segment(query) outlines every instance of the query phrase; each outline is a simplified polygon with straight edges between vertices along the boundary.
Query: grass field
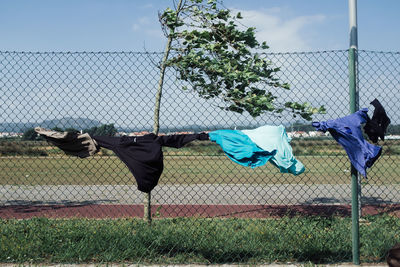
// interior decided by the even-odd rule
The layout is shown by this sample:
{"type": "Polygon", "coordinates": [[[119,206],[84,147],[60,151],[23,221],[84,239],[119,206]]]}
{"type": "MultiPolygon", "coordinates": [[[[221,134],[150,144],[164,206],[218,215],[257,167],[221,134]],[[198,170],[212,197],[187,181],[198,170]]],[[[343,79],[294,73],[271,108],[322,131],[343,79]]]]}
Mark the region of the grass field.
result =
{"type": "MultiPolygon", "coordinates": [[[[166,154],[164,162],[165,166],[163,174],[160,180],[160,184],[346,184],[350,183],[349,162],[346,156],[297,156],[306,167],[306,172],[298,176],[279,173],[276,167],[269,163],[263,166],[252,169],[235,164],[224,155],[207,156],[201,155],[170,155],[166,154]]],[[[45,185],[53,185],[74,184],[85,185],[118,184],[122,185],[129,184],[135,184],[134,178],[125,165],[116,156],[99,156],[83,159],[62,155],[64,156],[34,157],[0,157],[0,184],[45,185]]],[[[363,178],[363,182],[371,184],[400,184],[400,169],[397,165],[400,161],[400,156],[393,155],[391,156],[382,156],[368,172],[368,180],[363,178]]]]}
{"type": "MultiPolygon", "coordinates": [[[[102,220],[78,219],[61,220],[57,219],[34,218],[27,220],[0,220],[0,262],[7,263],[121,263],[161,264],[174,263],[219,264],[228,263],[257,264],[278,262],[283,263],[293,262],[298,263],[325,263],[352,262],[351,218],[309,216],[311,217],[284,217],[280,219],[219,219],[183,218],[154,220],[151,226],[139,219],[106,219],[102,220]]],[[[365,217],[360,226],[360,235],[361,243],[360,254],[361,262],[383,262],[389,248],[400,241],[398,230],[400,226],[398,218],[386,216],[365,217]]]]}
{"type": "MultiPolygon", "coordinates": [[[[195,141],[180,149],[164,148],[165,166],[163,174],[160,180],[160,184],[299,184],[348,184],[350,180],[350,163],[343,148],[332,139],[294,139],[291,143],[295,155],[306,166],[306,172],[298,176],[279,173],[276,167],[269,163],[264,166],[253,169],[235,164],[226,157],[219,146],[209,141],[195,141]]],[[[26,141],[0,141],[0,184],[47,185],[76,184],[86,185],[99,184],[135,184],[134,178],[125,165],[110,150],[102,149],[100,153],[93,157],[83,159],[67,156],[59,149],[52,146],[43,141],[38,142],[26,141]]],[[[398,167],[400,160],[400,140],[388,140],[383,143],[383,151],[382,155],[372,168],[368,170],[368,180],[363,178],[363,182],[374,184],[400,184],[400,171],[398,167]]]]}

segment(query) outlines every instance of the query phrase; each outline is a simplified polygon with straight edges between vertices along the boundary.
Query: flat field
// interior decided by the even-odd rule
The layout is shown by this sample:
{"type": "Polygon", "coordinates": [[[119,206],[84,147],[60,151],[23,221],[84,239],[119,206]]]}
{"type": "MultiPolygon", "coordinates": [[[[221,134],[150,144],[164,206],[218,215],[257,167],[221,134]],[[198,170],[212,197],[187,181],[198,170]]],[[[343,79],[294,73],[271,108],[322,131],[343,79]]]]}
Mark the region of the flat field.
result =
{"type": "MultiPolygon", "coordinates": [[[[305,173],[297,176],[279,173],[278,169],[270,163],[253,169],[241,166],[233,162],[226,156],[222,154],[216,155],[188,154],[175,155],[166,153],[164,161],[164,171],[159,183],[164,184],[350,184],[350,163],[345,155],[334,155],[296,156],[306,167],[305,173]]],[[[135,184],[135,180],[125,165],[115,156],[96,156],[84,159],[77,158],[64,155],[54,155],[45,157],[30,157],[22,156],[0,157],[0,185],[66,185],[70,184],[87,185],[101,185],[105,184],[114,185],[124,185],[135,184]]],[[[399,166],[400,156],[396,155],[382,155],[368,172],[368,179],[362,179],[363,183],[378,185],[385,184],[400,184],[400,170],[399,166]]]]}

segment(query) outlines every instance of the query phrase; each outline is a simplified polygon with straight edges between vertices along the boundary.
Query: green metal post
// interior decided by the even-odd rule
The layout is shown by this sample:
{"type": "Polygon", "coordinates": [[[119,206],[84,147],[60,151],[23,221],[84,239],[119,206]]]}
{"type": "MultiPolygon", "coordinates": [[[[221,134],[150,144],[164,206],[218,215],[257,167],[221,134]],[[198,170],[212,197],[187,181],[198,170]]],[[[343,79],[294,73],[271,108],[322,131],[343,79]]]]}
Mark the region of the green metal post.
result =
{"type": "Polygon", "coordinates": [[[360,242],[359,237],[359,209],[358,190],[359,186],[358,185],[358,175],[357,170],[353,167],[355,166],[351,166],[352,188],[352,246],[353,264],[358,265],[360,264],[360,260],[359,245],[360,242]]]}
{"type": "Polygon", "coordinates": [[[351,114],[356,112],[357,110],[357,88],[356,90],[357,83],[356,78],[357,80],[356,73],[356,48],[350,48],[349,51],[349,86],[350,92],[349,90],[350,96],[350,112],[351,114]]]}
{"type": "MultiPolygon", "coordinates": [[[[360,265],[359,246],[359,192],[358,173],[354,166],[351,165],[352,195],[352,244],[353,264],[360,265]]],[[[352,113],[356,112],[357,108],[357,104],[358,100],[356,86],[357,85],[356,80],[357,79],[356,72],[356,48],[349,48],[349,65],[350,99],[350,112],[352,113]]]]}
{"type": "MultiPolygon", "coordinates": [[[[357,29],[357,0],[349,0],[350,43],[349,54],[349,84],[350,106],[350,113],[355,113],[358,109],[359,97],[358,93],[357,80],[357,50],[358,46],[357,29]]],[[[360,252],[359,245],[360,241],[359,234],[359,220],[360,210],[359,191],[360,193],[359,176],[357,171],[352,164],[351,166],[352,194],[352,248],[353,264],[360,265],[360,252]]]]}

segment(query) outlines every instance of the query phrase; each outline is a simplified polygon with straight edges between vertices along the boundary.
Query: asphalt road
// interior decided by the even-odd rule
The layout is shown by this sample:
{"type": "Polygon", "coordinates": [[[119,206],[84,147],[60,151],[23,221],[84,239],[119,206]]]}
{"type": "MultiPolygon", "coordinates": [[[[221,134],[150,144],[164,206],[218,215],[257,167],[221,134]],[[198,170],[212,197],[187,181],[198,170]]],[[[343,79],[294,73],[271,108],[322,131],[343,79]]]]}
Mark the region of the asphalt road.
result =
{"type": "MultiPolygon", "coordinates": [[[[314,185],[296,184],[253,185],[247,184],[236,185],[230,184],[197,184],[195,185],[158,185],[152,192],[152,204],[173,204],[180,205],[185,204],[212,205],[298,205],[319,204],[342,205],[351,203],[351,185],[340,185],[318,184],[314,185]]],[[[80,203],[101,204],[139,204],[143,203],[144,194],[137,190],[136,186],[118,185],[92,185],[88,186],[74,185],[33,186],[15,185],[2,185],[0,189],[0,205],[31,205],[80,203]]],[[[393,185],[363,185],[361,198],[363,204],[400,204],[400,184],[393,185]]]]}

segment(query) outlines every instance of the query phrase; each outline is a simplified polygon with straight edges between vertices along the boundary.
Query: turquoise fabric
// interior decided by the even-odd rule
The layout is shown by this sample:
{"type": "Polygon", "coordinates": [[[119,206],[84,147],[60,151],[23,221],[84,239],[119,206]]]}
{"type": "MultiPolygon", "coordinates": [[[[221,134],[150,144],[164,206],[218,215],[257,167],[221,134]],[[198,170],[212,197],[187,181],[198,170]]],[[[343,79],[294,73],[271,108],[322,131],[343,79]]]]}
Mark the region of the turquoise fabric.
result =
{"type": "Polygon", "coordinates": [[[295,175],[302,174],[305,170],[304,165],[294,157],[290,144],[291,138],[287,134],[285,129],[283,125],[278,126],[274,126],[266,125],[255,129],[249,130],[242,130],[242,132],[250,138],[256,145],[264,150],[269,151],[276,150],[276,154],[270,159],[272,163],[279,168],[280,172],[285,173],[291,173],[295,175]]]}
{"type": "Polygon", "coordinates": [[[249,166],[253,168],[264,165],[275,155],[276,151],[275,149],[270,150],[266,150],[262,149],[252,142],[248,136],[237,130],[217,130],[209,133],[210,140],[216,142],[222,149],[227,156],[233,161],[241,165],[245,166],[249,166]]]}

